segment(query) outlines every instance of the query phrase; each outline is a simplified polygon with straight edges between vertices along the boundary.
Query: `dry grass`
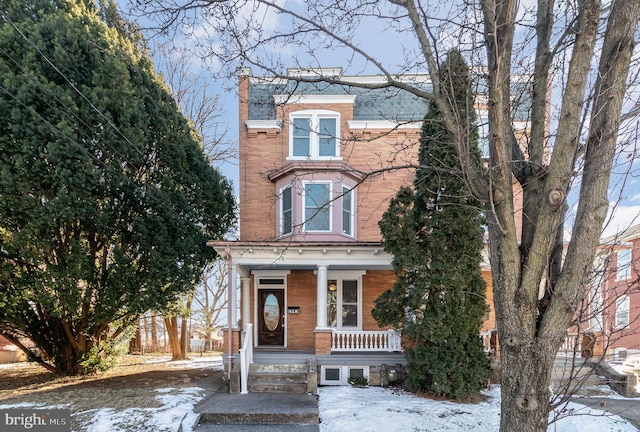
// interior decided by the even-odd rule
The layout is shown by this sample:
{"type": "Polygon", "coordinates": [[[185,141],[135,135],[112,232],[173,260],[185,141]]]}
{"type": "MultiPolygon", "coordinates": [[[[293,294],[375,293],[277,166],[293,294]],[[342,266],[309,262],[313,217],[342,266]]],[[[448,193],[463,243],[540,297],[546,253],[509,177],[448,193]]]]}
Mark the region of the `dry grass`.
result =
{"type": "Polygon", "coordinates": [[[23,403],[40,404],[48,406],[64,405],[70,406],[73,412],[105,408],[111,408],[118,411],[133,407],[152,408],[161,406],[156,398],[158,389],[192,387],[199,386],[198,382],[216,372],[206,367],[207,363],[201,363],[202,367],[190,368],[177,367],[165,357],[146,355],[144,356],[124,356],[119,366],[107,372],[90,376],[72,377],[55,376],[36,364],[28,363],[13,364],[9,367],[0,365],[0,405],[11,405],[23,403]]]}

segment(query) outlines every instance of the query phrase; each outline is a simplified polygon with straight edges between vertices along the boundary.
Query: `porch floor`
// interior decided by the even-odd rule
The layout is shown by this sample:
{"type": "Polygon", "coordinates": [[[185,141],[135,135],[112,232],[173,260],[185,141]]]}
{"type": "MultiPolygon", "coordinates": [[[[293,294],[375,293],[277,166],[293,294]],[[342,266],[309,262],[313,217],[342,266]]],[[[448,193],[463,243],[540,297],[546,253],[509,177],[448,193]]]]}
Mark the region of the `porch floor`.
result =
{"type": "Polygon", "coordinates": [[[323,355],[317,355],[312,351],[301,351],[281,349],[265,349],[255,348],[253,356],[253,362],[259,364],[305,364],[308,358],[315,358],[318,365],[374,365],[387,364],[392,365],[399,364],[406,365],[406,360],[403,353],[397,352],[341,352],[323,355]]]}

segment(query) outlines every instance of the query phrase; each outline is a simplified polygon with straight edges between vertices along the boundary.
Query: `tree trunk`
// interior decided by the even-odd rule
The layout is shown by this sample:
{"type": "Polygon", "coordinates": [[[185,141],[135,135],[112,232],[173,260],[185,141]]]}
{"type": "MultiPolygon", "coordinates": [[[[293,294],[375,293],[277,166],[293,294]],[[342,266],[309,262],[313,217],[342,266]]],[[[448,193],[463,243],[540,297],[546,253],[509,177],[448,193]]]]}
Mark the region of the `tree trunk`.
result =
{"type": "Polygon", "coordinates": [[[170,317],[164,317],[164,321],[172,353],[172,361],[178,360],[182,360],[184,358],[182,354],[180,341],[179,340],[178,329],[177,316],[172,316],[170,317]]]}
{"type": "Polygon", "coordinates": [[[181,321],[180,343],[181,347],[181,355],[182,359],[187,359],[188,348],[190,341],[188,329],[188,322],[186,318],[182,316],[181,321]]]}
{"type": "Polygon", "coordinates": [[[150,325],[151,329],[151,335],[152,349],[153,351],[157,351],[159,346],[158,339],[157,324],[155,315],[151,315],[150,319],[151,323],[150,325]]]}

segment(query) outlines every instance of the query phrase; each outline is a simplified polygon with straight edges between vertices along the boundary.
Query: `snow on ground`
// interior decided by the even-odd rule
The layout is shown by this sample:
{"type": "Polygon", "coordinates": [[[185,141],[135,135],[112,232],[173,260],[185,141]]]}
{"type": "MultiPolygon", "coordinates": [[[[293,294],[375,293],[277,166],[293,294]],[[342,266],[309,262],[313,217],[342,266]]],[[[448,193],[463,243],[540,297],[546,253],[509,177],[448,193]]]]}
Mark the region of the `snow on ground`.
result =
{"type": "MultiPolygon", "coordinates": [[[[156,389],[158,394],[155,398],[161,406],[157,408],[148,408],[134,407],[119,411],[109,408],[97,409],[74,412],[72,406],[72,417],[82,428],[73,432],[121,432],[125,431],[148,432],[176,432],[184,419],[184,425],[194,425],[198,416],[194,413],[194,406],[204,395],[204,389],[197,387],[176,389],[172,388],[156,389]]],[[[0,405],[0,409],[15,408],[36,408],[40,409],[53,408],[69,408],[69,406],[45,406],[38,404],[21,403],[12,405],[0,405]]]]}
{"type": "MultiPolygon", "coordinates": [[[[478,432],[495,432],[499,429],[500,415],[500,386],[495,386],[490,390],[483,392],[487,397],[486,401],[475,404],[462,404],[421,398],[408,393],[375,387],[364,389],[346,387],[321,387],[319,404],[321,421],[320,432],[376,432],[381,431],[478,432]]],[[[549,431],[558,432],[637,432],[636,428],[619,417],[610,415],[598,410],[592,410],[578,404],[570,403],[563,415],[569,415],[549,426],[549,431]]]]}
{"type": "MultiPolygon", "coordinates": [[[[320,432],[384,432],[405,431],[418,432],[422,431],[437,432],[495,432],[499,429],[500,413],[500,387],[496,386],[484,392],[487,400],[474,404],[465,404],[421,398],[401,390],[387,389],[378,387],[356,388],[343,386],[339,387],[324,387],[320,389],[319,406],[321,420],[320,432]]],[[[182,421],[184,426],[193,425],[197,417],[194,411],[195,404],[204,397],[204,389],[198,387],[157,389],[155,398],[160,406],[155,408],[133,407],[119,411],[106,408],[71,413],[74,419],[82,428],[76,432],[121,432],[125,431],[148,432],[177,431],[182,421]]],[[[549,432],[636,432],[636,428],[619,417],[571,403],[562,414],[563,418],[549,426],[549,432]]],[[[175,368],[194,368],[221,369],[220,357],[204,357],[182,362],[171,362],[168,357],[154,360],[170,363],[175,368]]],[[[11,408],[48,408],[37,404],[21,404],[17,405],[0,405],[0,409],[11,408]]]]}

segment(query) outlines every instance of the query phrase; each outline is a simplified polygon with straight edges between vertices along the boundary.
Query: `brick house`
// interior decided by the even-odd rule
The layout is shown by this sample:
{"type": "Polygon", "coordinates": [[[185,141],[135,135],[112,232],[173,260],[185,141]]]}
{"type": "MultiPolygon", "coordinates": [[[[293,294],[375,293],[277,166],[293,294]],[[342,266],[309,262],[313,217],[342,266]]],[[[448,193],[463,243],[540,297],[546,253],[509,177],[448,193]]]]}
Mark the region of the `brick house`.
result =
{"type": "Polygon", "coordinates": [[[598,270],[590,286],[588,321],[583,323],[586,336],[582,338],[583,349],[591,343],[593,350],[584,354],[596,356],[605,355],[625,357],[630,354],[640,354],[640,225],[636,225],[616,235],[603,239],[600,248],[600,253],[596,258],[595,268],[598,270]]]}
{"type": "MultiPolygon", "coordinates": [[[[288,76],[311,80],[321,74],[339,78],[343,84],[308,82],[286,78],[253,77],[250,70],[243,70],[239,78],[240,235],[237,241],[213,241],[209,243],[229,264],[231,274],[229,328],[225,330],[225,365],[233,391],[275,390],[278,383],[297,381],[294,377],[275,376],[276,371],[297,372],[301,382],[297,390],[315,392],[317,385],[345,385],[350,378],[363,376],[376,386],[394,378],[397,365],[405,365],[400,335],[391,329],[379,327],[370,313],[376,299],[395,282],[390,256],[383,250],[378,222],[399,187],[413,183],[413,171],[408,169],[386,170],[392,166],[408,165],[417,160],[419,136],[427,105],[425,100],[398,89],[365,89],[351,86],[347,83],[384,83],[383,76],[343,76],[340,68],[307,70],[290,68],[288,76]]],[[[490,309],[483,327],[487,352],[491,349],[490,339],[496,340],[489,262],[485,259],[482,266],[490,309]]],[[[426,74],[414,74],[402,78],[428,90],[431,84],[426,74]]],[[[483,107],[479,101],[480,122],[483,107]]]]}

